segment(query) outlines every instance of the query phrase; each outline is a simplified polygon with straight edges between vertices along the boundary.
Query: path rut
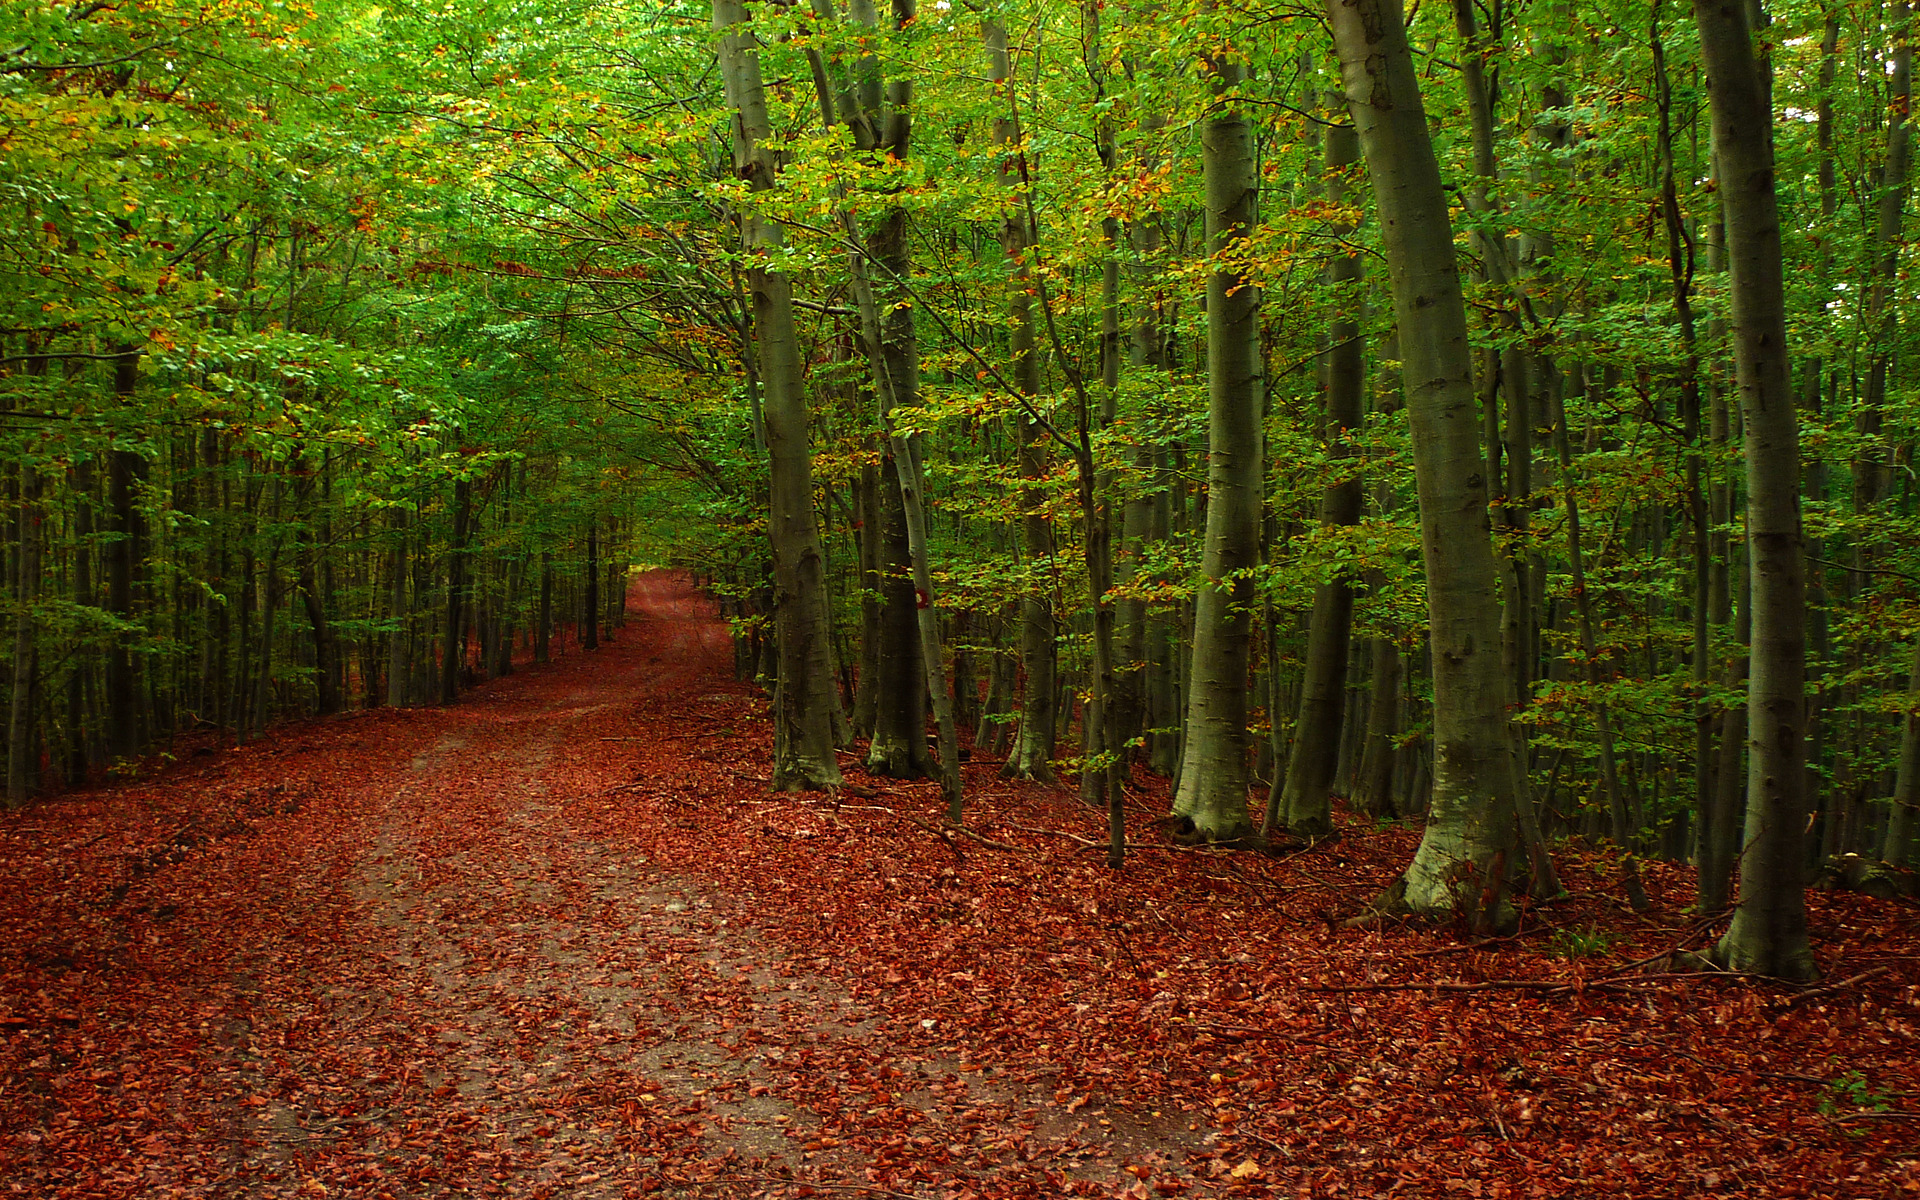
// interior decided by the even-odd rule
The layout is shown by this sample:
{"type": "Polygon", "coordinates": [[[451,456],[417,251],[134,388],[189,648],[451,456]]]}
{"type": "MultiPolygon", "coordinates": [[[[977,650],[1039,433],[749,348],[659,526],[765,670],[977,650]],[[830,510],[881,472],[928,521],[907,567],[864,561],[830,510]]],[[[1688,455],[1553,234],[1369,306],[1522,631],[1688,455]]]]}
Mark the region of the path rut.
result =
{"type": "MultiPolygon", "coordinates": [[[[635,584],[626,625],[605,648],[487,684],[450,708],[318,724],[290,745],[246,753],[294,757],[308,776],[290,785],[313,798],[152,884],[124,918],[159,958],[190,957],[122,1026],[189,1027],[196,1012],[212,1038],[176,1053],[184,1081],[170,1099],[191,1127],[144,1167],[129,1161],[126,1194],[611,1197],[656,1194],[689,1198],[808,1194],[806,1188],[898,1196],[1055,1194],[1066,1183],[1140,1191],[1112,1155],[1163,1135],[1147,1115],[1113,1124],[965,1061],[962,1050],[897,1045],[900,1015],[878,1013],[836,978],[834,957],[786,945],[756,927],[761,879],[742,861],[738,887],[694,882],[662,857],[596,819],[642,798],[663,805],[687,839],[697,839],[711,775],[749,779],[706,734],[760,736],[764,699],[731,679],[727,632],[684,579],[654,572],[635,584]],[[235,904],[232,944],[177,945],[151,912],[209,902],[209,893],[235,904]],[[662,738],[675,748],[636,773],[633,742],[662,738]],[[958,1177],[948,1165],[965,1159],[979,1178],[958,1177]]],[[[47,1179],[70,1146],[50,1138],[26,1159],[47,1179]]],[[[790,821],[768,834],[809,836],[790,821]]]]}

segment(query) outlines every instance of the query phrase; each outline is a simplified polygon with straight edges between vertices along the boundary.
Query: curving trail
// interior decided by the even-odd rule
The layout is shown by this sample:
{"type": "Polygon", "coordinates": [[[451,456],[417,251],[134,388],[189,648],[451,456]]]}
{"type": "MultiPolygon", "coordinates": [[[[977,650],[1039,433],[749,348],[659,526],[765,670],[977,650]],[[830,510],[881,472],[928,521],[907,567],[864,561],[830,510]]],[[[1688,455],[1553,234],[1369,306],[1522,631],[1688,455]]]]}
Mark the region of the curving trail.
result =
{"type": "Polygon", "coordinates": [[[1561,928],[1609,929],[1611,959],[1569,960],[1525,939],[1480,948],[1412,928],[1346,932],[1324,916],[1377,892],[1407,857],[1414,831],[1366,829],[1288,860],[1179,850],[1156,843],[1151,798],[1131,818],[1143,849],[1117,874],[1083,838],[1102,824],[1063,791],[997,782],[991,761],[967,765],[971,839],[941,834],[937,785],[861,779],[836,796],[768,796],[765,698],[733,680],[727,631],[684,577],[653,572],[633,584],[626,623],[609,645],[479,687],[452,708],[366,713],[287,727],[246,749],[196,752],[149,779],[0,818],[0,1193],[37,1197],[866,1197],[941,1200],[1066,1196],[1876,1196],[1920,1192],[1910,1085],[1920,1053],[1920,955],[1909,915],[1857,897],[1815,898],[1834,994],[1794,997],[1724,979],[1616,974],[1690,936],[1680,869],[1648,864],[1666,915],[1654,921],[1613,912],[1605,858],[1580,863],[1588,898],[1552,913],[1561,928]],[[1886,1114],[1824,1084],[1842,1063],[1895,1110],[1886,1114]]]}
{"type": "MultiPolygon", "coordinates": [[[[676,860],[701,848],[703,810],[728,783],[753,791],[750,755],[764,731],[760,696],[732,680],[728,633],[683,577],[653,572],[634,583],[626,626],[608,646],[477,688],[453,708],[377,713],[307,725],[150,786],[151,806],[217,789],[224,818],[190,818],[208,837],[149,864],[132,848],[125,878],[104,889],[69,888],[85,931],[27,930],[26,966],[45,1010],[29,1021],[50,1045],[0,1099],[10,1127],[0,1177],[33,1181],[37,1194],[289,1196],[320,1195],[747,1196],[798,1178],[861,1182],[879,1158],[910,1169],[927,1145],[953,1150],[1019,1113],[1006,1090],[964,1082],[956,1059],[890,1047],[874,1013],[820,973],[829,960],[800,956],[754,932],[742,897],[684,877],[676,860]],[[606,823],[650,801],[678,819],[635,836],[606,823]],[[879,1155],[848,1149],[854,1128],[895,1131],[879,1155]]],[[[106,835],[137,847],[154,832],[103,807],[106,835]]],[[[1093,1153],[1065,1134],[1086,1121],[1054,1122],[1069,1170],[1093,1153]]]]}

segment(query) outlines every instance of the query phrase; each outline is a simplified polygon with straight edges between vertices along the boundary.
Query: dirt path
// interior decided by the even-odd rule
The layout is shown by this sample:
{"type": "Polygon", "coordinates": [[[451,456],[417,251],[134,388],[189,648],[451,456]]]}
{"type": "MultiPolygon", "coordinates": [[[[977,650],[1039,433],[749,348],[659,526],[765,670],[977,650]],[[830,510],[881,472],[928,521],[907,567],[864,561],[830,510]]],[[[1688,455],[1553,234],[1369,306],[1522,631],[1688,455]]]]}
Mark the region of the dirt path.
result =
{"type": "Polygon", "coordinates": [[[1854,898],[1814,899],[1829,979],[1871,982],[1814,999],[1692,976],[1608,977],[1693,936],[1684,875],[1648,864],[1669,920],[1614,917],[1602,859],[1556,925],[1610,929],[1612,960],[1570,962],[1524,941],[1477,950],[1417,929],[1343,931],[1326,914],[1380,889],[1410,853],[1414,831],[1370,831],[1283,861],[1156,844],[1161,796],[1143,796],[1128,838],[1144,847],[1114,873],[1088,837],[1100,824],[1063,789],[1002,783],[980,758],[967,765],[970,838],[940,835],[937,786],[865,778],[851,762],[839,796],[769,796],[765,698],[733,680],[727,633],[683,579],[654,573],[630,594],[630,620],[608,646],[476,688],[452,708],[373,712],[289,727],[248,748],[195,754],[148,779],[0,818],[0,1196],[60,1197],[832,1197],[925,1200],[1043,1197],[1465,1195],[1496,1197],[1879,1195],[1920,1191],[1920,1158],[1906,1138],[1920,994],[1907,915],[1854,898]],[[1518,977],[1562,992],[1426,990],[1427,982],[1518,977]]]}
{"type": "Polygon", "coordinates": [[[741,890],[692,882],[659,852],[601,820],[644,800],[662,804],[696,842],[715,774],[755,786],[749,771],[717,764],[715,753],[760,736],[747,726],[764,701],[731,679],[727,632],[682,579],[656,572],[635,584],[627,626],[609,646],[477,688],[456,707],[321,723],[237,756],[291,780],[272,786],[287,812],[256,812],[167,871],[136,870],[96,915],[96,959],[51,958],[42,973],[123,1045],[48,1055],[34,1075],[46,1131],[13,1144],[13,1177],[93,1183],[111,1194],[319,1195],[748,1196],[796,1179],[855,1186],[883,1167],[890,1179],[924,1174],[926,1190],[876,1194],[944,1196],[955,1179],[936,1162],[980,1153],[1007,1166],[1000,1187],[1136,1177],[1101,1167],[1087,1141],[1091,1117],[1058,1113],[1028,1089],[994,1082],[954,1054],[893,1046],[877,1015],[831,978],[829,958],[803,959],[753,928],[753,863],[739,862],[741,890]],[[133,1096],[154,1074],[170,1082],[158,1106],[133,1096]]]}

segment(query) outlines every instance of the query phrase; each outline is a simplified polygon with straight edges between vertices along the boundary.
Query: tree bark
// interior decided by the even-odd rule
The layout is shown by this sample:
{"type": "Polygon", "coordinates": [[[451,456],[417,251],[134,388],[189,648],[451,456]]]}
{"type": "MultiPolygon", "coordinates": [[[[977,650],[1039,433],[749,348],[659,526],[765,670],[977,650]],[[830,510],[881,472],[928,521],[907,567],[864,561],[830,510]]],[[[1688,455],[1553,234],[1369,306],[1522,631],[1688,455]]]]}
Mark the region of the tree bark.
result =
{"type": "Polygon", "coordinates": [[[1506,710],[1508,684],[1502,669],[1499,572],[1492,549],[1487,487],[1462,290],[1455,259],[1447,204],[1397,0],[1329,0],[1328,9],[1351,110],[1374,185],[1393,294],[1411,424],[1427,586],[1433,680],[1433,785],[1426,832],[1398,891],[1410,910],[1432,915],[1472,909],[1480,925],[1505,925],[1508,911],[1497,898],[1514,834],[1514,773],[1506,710]]]}
{"type": "Polygon", "coordinates": [[[41,583],[41,558],[43,537],[42,476],[36,465],[21,465],[14,600],[17,607],[14,623],[5,800],[6,808],[17,810],[26,806],[33,782],[32,771],[34,740],[33,700],[38,662],[35,607],[41,583]]]}
{"type": "MultiPolygon", "coordinates": [[[[1298,709],[1279,797],[1278,815],[1288,832],[1315,839],[1332,833],[1331,801],[1344,722],[1353,599],[1352,581],[1342,575],[1321,583],[1316,589],[1298,709]]],[[[1339,308],[1328,329],[1329,347],[1323,363],[1323,390],[1326,400],[1325,437],[1330,457],[1339,465],[1353,456],[1350,435],[1362,422],[1365,373],[1360,319],[1362,265],[1357,245],[1328,264],[1326,281],[1339,308]]],[[[1350,203],[1344,174],[1360,159],[1358,136],[1351,125],[1329,124],[1324,131],[1327,199],[1336,208],[1350,203]]],[[[1320,503],[1319,521],[1323,528],[1352,526],[1359,520],[1364,486],[1359,471],[1341,470],[1343,477],[1327,486],[1320,503]]],[[[1354,227],[1341,221],[1328,231],[1336,239],[1350,236],[1354,227]]],[[[1328,108],[1340,108],[1344,99],[1336,93],[1328,95],[1328,108]]]]}
{"type": "Polygon", "coordinates": [[[469,529],[471,518],[471,485],[466,479],[457,479],[454,484],[452,537],[448,555],[448,576],[440,696],[441,704],[452,704],[457,700],[460,686],[460,672],[464,659],[469,529]]]}
{"type": "MultiPolygon", "coordinates": [[[[1045,515],[1048,438],[1038,418],[1022,407],[1015,415],[1018,467],[1023,484],[1020,495],[1023,564],[1029,576],[1021,598],[1020,663],[1024,686],[1014,744],[1002,773],[1009,778],[1052,780],[1058,694],[1054,615],[1047,569],[1053,551],[1050,525],[1045,515]]],[[[999,171],[1000,185],[1010,193],[1000,228],[1001,245],[1014,281],[1010,300],[1012,383],[1030,403],[1041,390],[1031,274],[1028,259],[1033,236],[1017,191],[1022,173],[1017,165],[1023,150],[1004,95],[1012,86],[1007,34],[996,21],[981,23],[995,105],[993,138],[1002,155],[999,171]]]]}
{"type": "MultiPolygon", "coordinates": [[[[1247,710],[1254,567],[1258,564],[1263,475],[1261,412],[1264,383],[1260,349],[1258,288],[1229,261],[1217,257],[1208,274],[1207,309],[1208,384],[1208,493],[1201,577],[1196,596],[1191,675],[1180,776],[1171,809],[1184,836],[1206,842],[1237,842],[1255,833],[1248,811],[1247,710]]],[[[1253,231],[1257,196],[1251,128],[1232,95],[1246,76],[1242,60],[1224,53],[1208,62],[1217,104],[1200,134],[1209,249],[1218,257],[1232,250],[1253,231]]]]}
{"type": "MultiPolygon", "coordinates": [[[[749,209],[740,214],[744,247],[752,263],[748,273],[761,378],[769,462],[769,535],[774,563],[774,615],[779,658],[773,786],[779,791],[836,787],[841,777],[835,755],[834,718],[840,701],[833,680],[830,632],[825,595],[825,565],[814,515],[808,414],[794,324],[790,279],[768,265],[784,247],[781,226],[749,209]]],[[[775,189],[777,166],[756,41],[743,0],[713,0],[713,25],[719,36],[719,59],[728,102],[734,113],[733,170],[759,194],[775,189]]]]}
{"type": "Polygon", "coordinates": [[[1800,980],[1816,976],[1805,918],[1803,837],[1808,809],[1805,770],[1805,580],[1799,505],[1800,461],[1796,407],[1789,386],[1780,223],[1776,195],[1768,82],[1754,50],[1747,14],[1738,0],[1695,0],[1694,9],[1705,61],[1729,257],[1736,374],[1744,417],[1753,634],[1748,697],[1750,747],[1745,851],[1741,858],[1739,907],[1717,953],[1733,968],[1800,980]]]}

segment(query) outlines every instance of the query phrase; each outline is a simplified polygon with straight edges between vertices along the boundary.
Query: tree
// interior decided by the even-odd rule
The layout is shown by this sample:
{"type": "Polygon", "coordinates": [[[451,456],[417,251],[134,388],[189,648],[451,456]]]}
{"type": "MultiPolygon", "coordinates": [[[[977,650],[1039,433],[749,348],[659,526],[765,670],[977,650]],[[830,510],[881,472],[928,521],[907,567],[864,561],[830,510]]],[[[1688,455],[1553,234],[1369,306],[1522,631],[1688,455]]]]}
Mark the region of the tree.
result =
{"type": "Polygon", "coordinates": [[[1800,520],[1800,455],[1797,407],[1789,383],[1783,268],[1768,87],[1753,48],[1753,31],[1742,0],[1695,0],[1694,8],[1707,74],[1731,279],[1734,362],[1746,435],[1747,527],[1752,559],[1752,645],[1748,691],[1749,748],[1745,853],[1741,860],[1739,906],[1717,953],[1733,969],[1800,979],[1816,977],[1805,912],[1805,590],[1803,535],[1800,520]]]}
{"type": "MultiPolygon", "coordinates": [[[[1335,576],[1316,587],[1299,707],[1284,776],[1277,788],[1279,818],[1290,832],[1304,837],[1323,837],[1332,832],[1331,801],[1344,711],[1353,601],[1352,580],[1335,576]]],[[[1357,312],[1341,311],[1330,324],[1323,373],[1326,406],[1325,429],[1331,452],[1338,462],[1351,456],[1350,438],[1362,421],[1365,377],[1363,336],[1357,312]]],[[[1324,133],[1328,200],[1342,206],[1350,199],[1344,175],[1359,159],[1358,139],[1351,125],[1328,123],[1324,133]]],[[[1358,472],[1344,472],[1325,489],[1318,516],[1322,527],[1351,526],[1359,519],[1363,486],[1358,472]]],[[[1337,256],[1327,267],[1328,283],[1343,291],[1345,303],[1358,306],[1362,266],[1357,247],[1337,256]]],[[[1343,223],[1332,230],[1335,236],[1351,235],[1353,226],[1343,223]]],[[[1337,94],[1328,96],[1330,107],[1345,103],[1337,94]]]]}
{"type": "Polygon", "coordinates": [[[1217,106],[1203,128],[1201,141],[1210,264],[1207,279],[1208,425],[1208,493],[1205,544],[1198,587],[1183,761],[1171,810],[1189,836],[1209,842],[1236,841],[1254,832],[1247,810],[1247,714],[1253,567],[1258,559],[1263,474],[1261,408],[1264,370],[1259,348],[1259,290],[1235,260],[1253,228],[1257,189],[1251,127],[1233,92],[1246,77],[1244,52],[1222,42],[1209,50],[1206,62],[1217,106]]]}
{"type": "MultiPolygon", "coordinates": [[[[841,781],[834,750],[833,721],[837,709],[824,590],[824,567],[814,517],[808,413],[794,328],[791,282],[777,262],[785,240],[778,222],[748,207],[741,214],[743,244],[751,256],[748,275],[763,392],[770,465],[769,534],[774,556],[774,608],[780,660],[776,699],[775,787],[788,790],[830,787],[841,781]]],[[[774,190],[777,163],[754,35],[742,0],[714,0],[714,27],[719,34],[721,67],[734,117],[734,169],[757,194],[774,190]]]]}
{"type": "Polygon", "coordinates": [[[1465,310],[1445,196],[1399,6],[1391,0],[1329,0],[1328,10],[1349,106],[1371,178],[1391,285],[1413,440],[1433,670],[1433,789],[1425,835],[1402,880],[1401,898],[1414,912],[1435,914],[1478,906],[1482,921],[1496,920],[1479,898],[1498,895],[1513,842],[1514,767],[1506,727],[1506,682],[1502,674],[1498,569],[1492,552],[1483,458],[1465,310]]]}

